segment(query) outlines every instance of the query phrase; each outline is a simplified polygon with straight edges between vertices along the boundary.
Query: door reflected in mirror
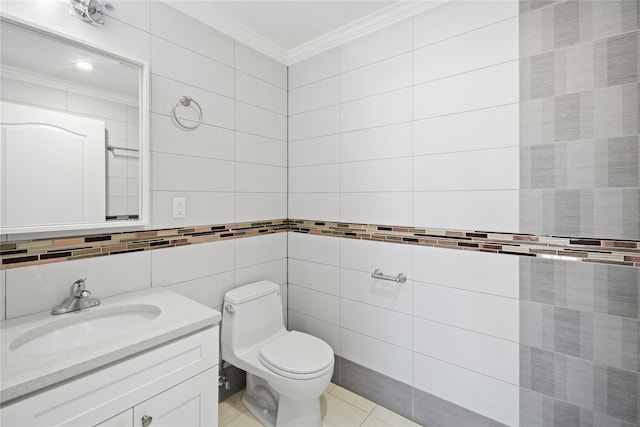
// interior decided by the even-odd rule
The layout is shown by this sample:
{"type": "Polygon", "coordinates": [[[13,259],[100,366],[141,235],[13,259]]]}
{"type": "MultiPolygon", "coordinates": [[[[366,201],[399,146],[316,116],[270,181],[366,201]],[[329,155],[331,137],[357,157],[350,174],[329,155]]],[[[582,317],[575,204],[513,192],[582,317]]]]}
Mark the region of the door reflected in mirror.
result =
{"type": "Polygon", "coordinates": [[[2,17],[0,25],[0,107],[1,140],[0,155],[0,226],[5,234],[36,231],[65,230],[141,224],[147,219],[143,207],[147,195],[143,193],[143,164],[146,115],[141,114],[147,104],[144,98],[146,80],[144,64],[122,58],[2,17]]]}

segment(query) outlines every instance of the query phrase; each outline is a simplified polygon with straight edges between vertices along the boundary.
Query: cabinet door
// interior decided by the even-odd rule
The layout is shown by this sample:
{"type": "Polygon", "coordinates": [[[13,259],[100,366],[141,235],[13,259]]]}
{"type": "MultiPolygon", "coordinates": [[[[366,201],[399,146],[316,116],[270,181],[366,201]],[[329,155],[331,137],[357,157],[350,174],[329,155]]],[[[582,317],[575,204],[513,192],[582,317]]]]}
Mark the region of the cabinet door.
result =
{"type": "Polygon", "coordinates": [[[133,424],[133,409],[129,410],[121,413],[95,426],[96,427],[131,427],[133,424]]]}
{"type": "Polygon", "coordinates": [[[217,426],[218,412],[218,404],[217,367],[214,367],[134,407],[134,427],[213,427],[217,426]]]}

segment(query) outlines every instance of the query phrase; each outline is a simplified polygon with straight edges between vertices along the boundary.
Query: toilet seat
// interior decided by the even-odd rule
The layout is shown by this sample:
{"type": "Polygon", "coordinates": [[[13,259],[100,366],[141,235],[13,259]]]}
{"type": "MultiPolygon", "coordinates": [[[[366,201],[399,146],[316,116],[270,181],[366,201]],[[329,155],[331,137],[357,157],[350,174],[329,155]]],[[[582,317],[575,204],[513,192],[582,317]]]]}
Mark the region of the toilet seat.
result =
{"type": "Polygon", "coordinates": [[[327,370],[332,368],[334,361],[333,351],[327,343],[313,336],[296,331],[291,331],[280,336],[260,348],[258,355],[258,359],[266,368],[275,373],[291,379],[311,379],[323,375],[327,370]]]}

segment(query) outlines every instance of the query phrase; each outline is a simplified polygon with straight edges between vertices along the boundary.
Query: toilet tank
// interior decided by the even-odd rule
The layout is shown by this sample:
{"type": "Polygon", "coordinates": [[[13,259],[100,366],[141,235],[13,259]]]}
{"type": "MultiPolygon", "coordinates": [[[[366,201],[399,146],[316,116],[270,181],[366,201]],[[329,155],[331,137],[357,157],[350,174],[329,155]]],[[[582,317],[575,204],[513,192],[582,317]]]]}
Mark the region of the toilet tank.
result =
{"type": "Polygon", "coordinates": [[[224,299],[221,333],[221,339],[224,359],[226,351],[236,352],[263,341],[271,337],[285,332],[280,291],[280,286],[270,281],[262,281],[244,285],[227,292],[224,299]]]}

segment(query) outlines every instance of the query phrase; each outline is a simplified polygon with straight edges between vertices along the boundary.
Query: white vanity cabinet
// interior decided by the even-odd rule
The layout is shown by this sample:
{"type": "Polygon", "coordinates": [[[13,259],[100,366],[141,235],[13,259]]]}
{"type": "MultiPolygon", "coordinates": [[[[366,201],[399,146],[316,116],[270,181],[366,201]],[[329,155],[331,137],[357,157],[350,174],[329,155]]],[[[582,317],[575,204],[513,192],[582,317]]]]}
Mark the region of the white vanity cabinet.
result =
{"type": "Polygon", "coordinates": [[[0,421],[3,427],[18,426],[93,426],[108,427],[217,426],[218,386],[218,339],[219,327],[215,326],[199,331],[47,389],[6,405],[0,409],[0,421]]]}

